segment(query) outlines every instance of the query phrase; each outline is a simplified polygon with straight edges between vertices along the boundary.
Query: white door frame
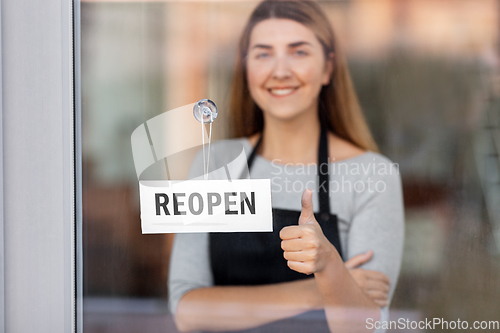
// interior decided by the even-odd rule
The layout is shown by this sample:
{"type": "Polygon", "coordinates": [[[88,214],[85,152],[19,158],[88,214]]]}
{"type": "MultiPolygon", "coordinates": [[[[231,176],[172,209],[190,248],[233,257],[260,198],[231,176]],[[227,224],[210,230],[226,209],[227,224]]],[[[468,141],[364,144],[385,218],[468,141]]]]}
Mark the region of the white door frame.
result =
{"type": "Polygon", "coordinates": [[[79,86],[74,64],[79,64],[79,57],[74,56],[74,35],[74,30],[79,31],[75,17],[79,16],[79,1],[61,0],[27,1],[13,0],[1,0],[0,31],[1,66],[0,75],[1,87],[0,122],[0,332],[44,332],[57,333],[75,332],[76,326],[81,326],[81,316],[77,319],[76,302],[77,280],[81,286],[81,280],[76,278],[76,222],[81,214],[81,198],[78,194],[79,164],[79,111],[73,105],[79,105],[79,86]]]}

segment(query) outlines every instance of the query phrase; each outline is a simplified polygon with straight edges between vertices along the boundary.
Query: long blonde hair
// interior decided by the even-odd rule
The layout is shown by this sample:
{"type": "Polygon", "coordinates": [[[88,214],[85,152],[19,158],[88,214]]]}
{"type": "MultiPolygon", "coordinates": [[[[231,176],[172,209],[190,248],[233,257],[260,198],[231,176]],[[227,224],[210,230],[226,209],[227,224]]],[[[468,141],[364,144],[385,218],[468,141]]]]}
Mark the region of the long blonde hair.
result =
{"type": "Polygon", "coordinates": [[[246,77],[246,58],[248,50],[251,32],[257,23],[270,18],[291,19],[304,25],[313,31],[323,47],[326,61],[332,61],[333,69],[330,82],[321,89],[318,101],[318,114],[321,125],[342,138],[365,150],[378,151],[378,147],[374,141],[360,107],[350,76],[344,55],[340,50],[329,21],[319,6],[315,1],[287,0],[265,0],[259,4],[253,12],[240,38],[235,68],[230,95],[230,102],[232,135],[236,137],[249,136],[263,130],[264,122],[262,111],[253,100],[250,94],[246,77]]]}

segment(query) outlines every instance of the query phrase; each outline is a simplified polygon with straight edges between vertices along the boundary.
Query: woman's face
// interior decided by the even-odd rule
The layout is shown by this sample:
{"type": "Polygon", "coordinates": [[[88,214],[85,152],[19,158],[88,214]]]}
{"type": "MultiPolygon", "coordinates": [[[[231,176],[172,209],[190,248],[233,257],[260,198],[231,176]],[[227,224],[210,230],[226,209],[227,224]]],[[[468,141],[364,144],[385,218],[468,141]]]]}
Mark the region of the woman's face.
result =
{"type": "Polygon", "coordinates": [[[316,112],[319,93],[323,85],[328,84],[331,70],[330,61],[327,66],[322,46],[312,30],[298,22],[288,19],[268,19],[256,24],[251,33],[248,54],[246,61],[247,69],[247,80],[251,96],[266,115],[283,120],[290,120],[310,112],[316,112]]]}

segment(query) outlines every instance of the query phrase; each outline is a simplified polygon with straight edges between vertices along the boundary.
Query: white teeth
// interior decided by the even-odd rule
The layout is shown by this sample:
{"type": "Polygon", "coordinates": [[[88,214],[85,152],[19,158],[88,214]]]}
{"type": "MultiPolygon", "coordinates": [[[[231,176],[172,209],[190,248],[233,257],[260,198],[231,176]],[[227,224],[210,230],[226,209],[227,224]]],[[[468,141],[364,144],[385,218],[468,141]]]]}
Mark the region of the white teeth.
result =
{"type": "Polygon", "coordinates": [[[290,93],[295,89],[291,88],[288,88],[290,89],[272,89],[270,90],[272,94],[277,95],[286,95],[290,93]]]}

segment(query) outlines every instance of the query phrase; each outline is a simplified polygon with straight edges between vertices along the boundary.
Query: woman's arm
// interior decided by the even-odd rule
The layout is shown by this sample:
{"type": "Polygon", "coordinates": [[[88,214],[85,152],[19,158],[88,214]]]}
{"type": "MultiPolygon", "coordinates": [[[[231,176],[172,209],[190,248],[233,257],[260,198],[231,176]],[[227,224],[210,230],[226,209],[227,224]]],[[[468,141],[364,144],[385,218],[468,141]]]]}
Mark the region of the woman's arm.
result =
{"type": "Polygon", "coordinates": [[[399,173],[395,170],[395,174],[379,175],[374,174],[367,180],[383,182],[383,191],[365,191],[357,194],[353,207],[353,215],[347,241],[346,258],[352,258],[355,254],[364,253],[369,250],[374,250],[373,259],[363,265],[363,269],[384,273],[390,279],[390,287],[387,302],[380,312],[374,312],[374,304],[365,295],[370,293],[360,293],[359,286],[350,278],[341,262],[340,257],[335,249],[324,236],[319,225],[314,219],[309,191],[304,191],[302,204],[303,210],[298,226],[285,227],[280,235],[283,239],[282,246],[285,251],[284,255],[292,269],[310,274],[314,273],[318,287],[323,296],[328,320],[332,331],[348,332],[351,326],[355,332],[366,330],[366,318],[378,319],[381,312],[386,320],[387,309],[395,289],[401,264],[404,239],[404,213],[401,184],[399,173]],[[360,325],[356,328],[352,325],[356,322],[360,325]],[[342,324],[347,326],[339,328],[342,324]]]}
{"type": "MultiPolygon", "coordinates": [[[[214,287],[209,269],[207,252],[208,240],[207,234],[178,234],[175,240],[172,255],[169,282],[169,298],[171,310],[175,315],[175,319],[179,330],[183,331],[200,330],[233,330],[249,328],[290,317],[309,310],[323,308],[323,299],[313,278],[295,282],[255,287],[214,287]]],[[[363,278],[355,277],[356,283],[362,285],[364,292],[369,295],[368,290],[376,290],[383,291],[385,284],[383,278],[376,279],[371,283],[363,283],[363,278]]],[[[371,253],[366,253],[354,257],[345,263],[352,275],[354,268],[371,259],[371,253]]],[[[366,272],[360,276],[370,276],[376,273],[358,269],[366,272]]]]}
{"type": "Polygon", "coordinates": [[[218,287],[213,285],[208,248],[208,234],[177,234],[173,245],[169,273],[169,304],[179,330],[183,331],[204,330],[235,330],[254,327],[293,316],[309,310],[322,308],[322,299],[313,278],[300,281],[261,286],[237,287],[218,287]]]}
{"type": "Polygon", "coordinates": [[[341,259],[336,250],[331,255],[337,258],[332,258],[322,270],[314,274],[319,290],[323,297],[324,305],[329,327],[331,332],[372,332],[366,326],[368,318],[372,318],[374,322],[380,320],[380,308],[368,295],[364,293],[356,283],[343,264],[341,259]]]}
{"type": "Polygon", "coordinates": [[[365,269],[359,267],[369,262],[372,258],[374,253],[372,249],[366,252],[356,255],[345,262],[344,264],[352,277],[365,294],[369,296],[373,301],[381,307],[386,307],[389,303],[390,281],[389,277],[385,274],[378,271],[365,269]]]}
{"type": "Polygon", "coordinates": [[[248,329],[279,320],[291,317],[310,310],[323,308],[323,301],[314,279],[310,279],[260,286],[237,286],[200,288],[188,292],[180,300],[175,317],[176,324],[179,330],[183,332],[197,330],[222,331],[248,329]]]}
{"type": "MultiPolygon", "coordinates": [[[[306,311],[323,308],[323,299],[314,278],[303,280],[271,285],[253,287],[207,287],[195,289],[188,292],[181,298],[175,319],[179,330],[188,331],[203,329],[208,330],[234,330],[251,328],[297,315],[306,311]]],[[[367,296],[371,298],[376,302],[386,302],[388,290],[387,277],[382,273],[354,268],[361,264],[367,262],[371,259],[373,253],[369,252],[355,256],[344,264],[355,281],[367,296]],[[362,273],[357,276],[353,275],[353,270],[362,273]],[[362,282],[369,278],[369,283],[362,282]]]]}
{"type": "Polygon", "coordinates": [[[302,210],[298,225],[283,228],[280,233],[284,255],[290,268],[305,274],[314,274],[318,289],[322,297],[329,327],[332,332],[370,332],[366,327],[366,319],[371,318],[378,320],[380,316],[380,310],[377,304],[365,294],[352,277],[335,248],[324,235],[319,224],[314,217],[312,201],[312,193],[311,189],[305,189],[302,198],[302,210]]]}

